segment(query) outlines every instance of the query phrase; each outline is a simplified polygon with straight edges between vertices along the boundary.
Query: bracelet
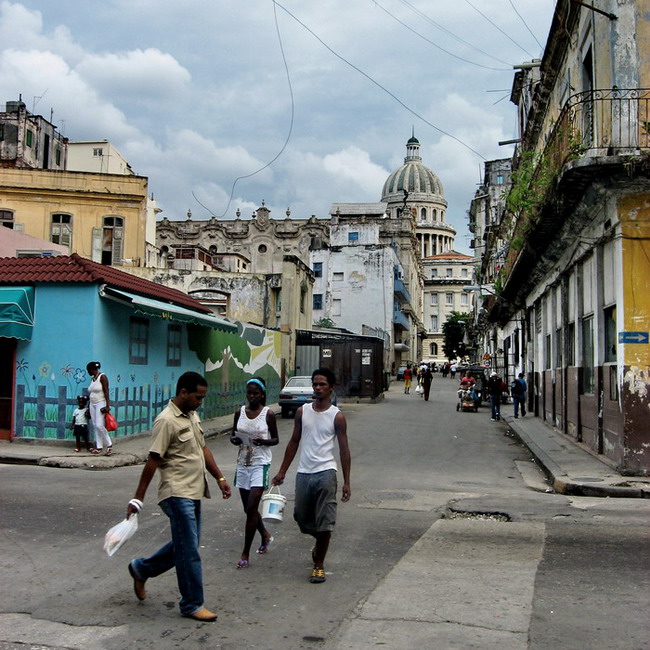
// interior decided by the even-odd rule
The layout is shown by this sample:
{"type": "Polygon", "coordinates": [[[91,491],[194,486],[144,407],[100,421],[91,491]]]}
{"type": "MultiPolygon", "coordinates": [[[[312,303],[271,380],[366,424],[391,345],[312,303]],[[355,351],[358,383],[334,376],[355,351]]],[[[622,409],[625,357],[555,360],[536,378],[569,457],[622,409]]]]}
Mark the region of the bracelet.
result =
{"type": "Polygon", "coordinates": [[[226,480],[226,478],[225,477],[221,477],[216,480],[219,482],[225,482],[226,480]]]}
{"type": "Polygon", "coordinates": [[[144,503],[140,500],[134,498],[129,501],[129,505],[130,505],[140,513],[143,508],[144,503]]]}

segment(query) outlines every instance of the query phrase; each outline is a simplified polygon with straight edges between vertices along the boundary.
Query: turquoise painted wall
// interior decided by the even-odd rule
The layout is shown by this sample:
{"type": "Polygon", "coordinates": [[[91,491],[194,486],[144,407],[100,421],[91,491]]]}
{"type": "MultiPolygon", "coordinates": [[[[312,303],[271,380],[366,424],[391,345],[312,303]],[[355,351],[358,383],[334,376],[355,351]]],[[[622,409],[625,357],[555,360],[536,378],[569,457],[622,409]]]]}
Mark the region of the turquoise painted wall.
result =
{"type": "Polygon", "coordinates": [[[178,376],[189,369],[204,374],[210,383],[202,414],[205,419],[231,413],[244,401],[246,379],[256,375],[266,378],[269,389],[269,403],[276,401],[280,388],[280,360],[281,336],[279,332],[239,323],[237,335],[182,323],[181,366],[167,366],[167,337],[169,321],[141,316],[127,306],[99,296],[97,285],[37,285],[35,300],[35,323],[31,342],[18,341],[15,396],[15,437],[73,440],[72,431],[68,428],[78,395],[84,392],[90,381],[85,369],[88,361],[99,361],[109,380],[113,412],[118,421],[117,438],[149,430],[155,417],[173,395],[178,376]],[[143,317],[149,324],[148,358],[146,365],[129,363],[129,325],[131,316],[143,317]]]}

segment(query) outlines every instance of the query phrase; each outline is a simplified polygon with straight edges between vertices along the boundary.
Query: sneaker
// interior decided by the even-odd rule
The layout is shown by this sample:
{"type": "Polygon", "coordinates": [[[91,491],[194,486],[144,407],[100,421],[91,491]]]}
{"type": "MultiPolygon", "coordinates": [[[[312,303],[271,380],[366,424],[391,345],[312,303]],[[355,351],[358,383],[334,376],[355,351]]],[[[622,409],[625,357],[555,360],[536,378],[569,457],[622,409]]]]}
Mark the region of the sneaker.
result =
{"type": "Polygon", "coordinates": [[[497,420],[495,418],[491,418],[491,421],[494,422],[497,420]]]}
{"type": "Polygon", "coordinates": [[[309,581],[312,583],[321,583],[326,581],[325,572],[323,568],[319,568],[313,567],[309,581]]]}

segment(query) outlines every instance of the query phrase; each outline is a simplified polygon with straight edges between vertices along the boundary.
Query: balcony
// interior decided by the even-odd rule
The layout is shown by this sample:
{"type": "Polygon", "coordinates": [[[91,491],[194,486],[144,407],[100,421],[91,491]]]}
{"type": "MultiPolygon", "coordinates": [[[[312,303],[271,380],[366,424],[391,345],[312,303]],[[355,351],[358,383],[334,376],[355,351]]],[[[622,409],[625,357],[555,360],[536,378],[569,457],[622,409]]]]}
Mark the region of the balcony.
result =
{"type": "Polygon", "coordinates": [[[394,294],[402,301],[407,303],[411,303],[411,298],[410,293],[406,287],[402,279],[396,277],[394,280],[394,294]]]}
{"type": "Polygon", "coordinates": [[[393,324],[396,328],[404,330],[410,330],[411,325],[408,317],[400,310],[396,308],[393,312],[393,324]]]}

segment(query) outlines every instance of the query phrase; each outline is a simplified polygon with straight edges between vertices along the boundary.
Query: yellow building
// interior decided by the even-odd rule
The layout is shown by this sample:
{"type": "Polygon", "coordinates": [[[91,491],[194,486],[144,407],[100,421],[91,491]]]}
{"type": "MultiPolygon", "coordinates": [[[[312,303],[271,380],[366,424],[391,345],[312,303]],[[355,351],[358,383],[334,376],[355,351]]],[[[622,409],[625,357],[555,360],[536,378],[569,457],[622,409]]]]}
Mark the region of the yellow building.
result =
{"type": "Polygon", "coordinates": [[[0,168],[0,214],[3,226],[14,228],[34,237],[67,246],[69,251],[103,264],[144,266],[148,214],[147,205],[147,177],[23,168],[0,168]]]}

